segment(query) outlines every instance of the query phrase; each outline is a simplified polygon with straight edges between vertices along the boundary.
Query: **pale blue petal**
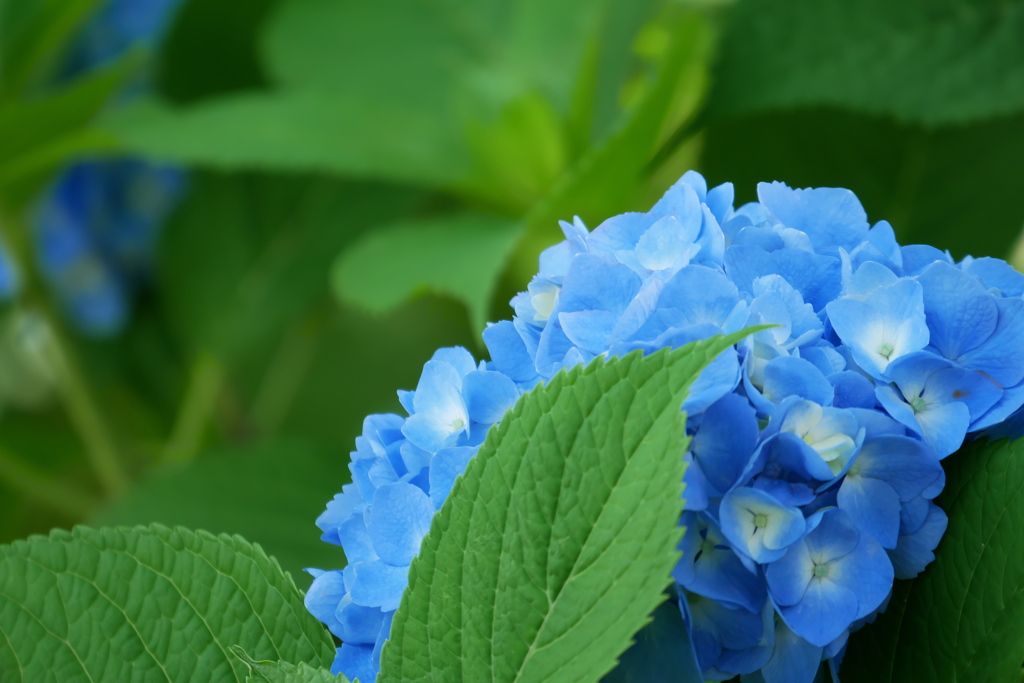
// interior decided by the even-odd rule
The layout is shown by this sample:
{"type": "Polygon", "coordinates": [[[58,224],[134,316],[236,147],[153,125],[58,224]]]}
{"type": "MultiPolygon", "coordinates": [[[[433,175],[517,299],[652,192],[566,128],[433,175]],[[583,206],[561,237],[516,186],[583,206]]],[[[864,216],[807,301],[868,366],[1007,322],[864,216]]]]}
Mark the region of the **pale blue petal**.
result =
{"type": "Polygon", "coordinates": [[[339,637],[343,635],[342,625],[337,617],[338,608],[346,593],[342,571],[327,571],[316,575],[304,598],[304,604],[307,610],[319,620],[325,624],[332,633],[339,637]]]}
{"type": "Polygon", "coordinates": [[[539,378],[534,365],[534,360],[529,354],[525,343],[513,323],[509,321],[502,321],[495,324],[489,325],[483,332],[483,338],[492,359],[489,368],[504,374],[517,383],[523,385],[531,385],[539,378]]]}
{"type": "Polygon", "coordinates": [[[732,212],[735,195],[734,187],[731,182],[727,182],[709,190],[706,196],[705,202],[718,222],[721,223],[729,219],[732,212]]]}
{"type": "Polygon", "coordinates": [[[813,645],[824,647],[840,635],[858,616],[858,598],[855,592],[835,582],[824,579],[811,581],[801,601],[794,606],[781,606],[778,610],[792,630],[813,645]]]}
{"type": "Polygon", "coordinates": [[[419,487],[402,482],[381,486],[376,492],[372,503],[365,512],[366,526],[377,554],[383,561],[395,566],[408,565],[418,552],[423,537],[428,532],[435,508],[429,497],[419,487]]]}
{"type": "Polygon", "coordinates": [[[855,463],[859,476],[884,481],[898,493],[900,501],[908,501],[919,495],[943,476],[942,468],[935,453],[924,444],[915,439],[902,436],[880,436],[865,441],[855,463]]]}
{"type": "Polygon", "coordinates": [[[476,369],[476,362],[471,354],[464,347],[447,347],[438,349],[433,355],[431,360],[446,363],[452,366],[458,373],[461,378],[476,369]]]}
{"type": "Polygon", "coordinates": [[[773,274],[780,275],[802,294],[802,298],[818,311],[822,309],[839,294],[841,286],[841,269],[839,259],[796,249],[785,248],[770,252],[760,248],[733,243],[726,251],[724,262],[726,271],[741,290],[752,293],[754,280],[760,277],[773,274]]]}
{"type": "Polygon", "coordinates": [[[1003,387],[1015,386],[1024,379],[1024,344],[1020,343],[1024,335],[1024,300],[999,298],[994,300],[999,310],[999,320],[995,331],[983,344],[971,351],[960,356],[957,361],[965,367],[986,372],[1003,387]]]}
{"type": "Polygon", "coordinates": [[[363,644],[374,645],[384,618],[384,614],[379,608],[359,606],[347,598],[338,610],[337,616],[343,630],[337,634],[345,643],[363,644]]]}
{"type": "Polygon", "coordinates": [[[831,405],[839,408],[854,408],[873,409],[876,404],[875,387],[872,382],[857,372],[849,370],[828,375],[828,380],[833,386],[834,397],[831,405]]]}
{"type": "Polygon", "coordinates": [[[856,195],[851,190],[840,188],[820,188],[792,189],[780,182],[769,183],[759,183],[757,188],[759,201],[786,226],[806,233],[811,239],[817,252],[836,256],[840,247],[850,251],[868,238],[868,225],[866,213],[856,195]]]}
{"type": "Polygon", "coordinates": [[[961,269],[973,276],[979,278],[985,287],[998,289],[1004,297],[1021,297],[1024,293],[1024,274],[1019,272],[1003,260],[989,257],[976,258],[967,258],[960,265],[961,269]]]}
{"type": "Polygon", "coordinates": [[[781,619],[776,625],[775,636],[775,647],[771,658],[760,671],[765,683],[813,683],[820,666],[822,655],[822,648],[811,644],[793,632],[781,619]]]}
{"type": "Polygon", "coordinates": [[[953,264],[953,260],[949,254],[929,245],[908,245],[900,248],[903,259],[904,273],[909,276],[915,276],[924,271],[927,267],[936,262],[941,262],[953,264]]]}
{"type": "Polygon", "coordinates": [[[930,332],[930,345],[947,358],[955,360],[985,342],[996,329],[999,313],[995,300],[978,280],[949,264],[938,262],[928,267],[917,279],[923,286],[925,311],[930,332]]]}
{"type": "Polygon", "coordinates": [[[386,612],[397,609],[408,582],[408,566],[395,567],[377,559],[376,561],[350,564],[346,571],[351,570],[352,580],[345,580],[350,589],[349,593],[354,603],[368,607],[376,607],[386,612]]]}
{"type": "Polygon", "coordinates": [[[476,448],[462,447],[441,449],[432,459],[429,474],[429,486],[430,498],[434,506],[439,510],[450,491],[457,477],[463,473],[470,460],[477,450],[476,448]]]}
{"type": "Polygon", "coordinates": [[[712,489],[699,463],[694,463],[692,453],[688,450],[683,457],[686,467],[683,479],[684,487],[683,493],[684,505],[684,510],[693,511],[701,511],[707,509],[709,502],[709,493],[712,489]]]}
{"type": "Polygon", "coordinates": [[[699,426],[690,443],[690,451],[710,483],[719,494],[726,492],[737,483],[757,444],[758,428],[756,413],[745,398],[736,394],[728,394],[708,408],[704,413],[699,426]]]}
{"type": "Polygon", "coordinates": [[[834,392],[831,383],[813,364],[800,358],[785,356],[781,356],[769,362],[765,368],[765,378],[762,394],[774,403],[779,404],[782,400],[791,396],[798,396],[824,406],[832,405],[834,392]]]}
{"type": "Polygon", "coordinates": [[[893,566],[884,549],[872,536],[862,533],[857,548],[833,565],[830,577],[857,595],[858,610],[855,619],[861,619],[875,611],[890,594],[894,577],[893,566]]]}
{"type": "Polygon", "coordinates": [[[848,473],[838,493],[839,508],[846,512],[860,529],[875,538],[884,548],[895,548],[897,541],[900,522],[900,497],[888,484],[882,481],[861,476],[851,476],[848,473]]]}
{"type": "Polygon", "coordinates": [[[927,515],[921,526],[912,533],[900,536],[896,549],[889,552],[896,578],[904,580],[914,578],[920,573],[935,559],[933,551],[946,531],[948,519],[943,510],[934,504],[929,503],[927,515]]]}
{"type": "Polygon", "coordinates": [[[798,540],[805,530],[805,521],[801,512],[796,508],[784,505],[766,492],[747,487],[739,487],[729,492],[723,497],[719,510],[721,529],[733,548],[759,563],[772,562],[785,554],[785,549],[798,540]],[[764,515],[765,526],[756,526],[757,515],[764,515]]]}
{"type": "Polygon", "coordinates": [[[462,390],[470,420],[483,424],[492,424],[498,422],[515,403],[520,393],[513,381],[501,372],[477,370],[467,374],[463,381],[462,390]]]}
{"type": "Polygon", "coordinates": [[[606,310],[621,314],[639,291],[642,281],[632,270],[621,264],[612,262],[604,258],[588,254],[581,254],[575,258],[566,277],[560,294],[556,311],[563,312],[594,310],[606,310]]]}
{"type": "Polygon", "coordinates": [[[567,338],[580,349],[595,354],[601,353],[607,349],[610,336],[620,318],[619,314],[611,311],[601,310],[588,310],[584,311],[564,312],[558,314],[558,322],[567,338]]]}
{"type": "Polygon", "coordinates": [[[343,674],[351,681],[375,681],[378,670],[378,666],[373,657],[373,646],[344,643],[338,650],[335,660],[331,668],[332,674],[336,675],[343,674]]]}

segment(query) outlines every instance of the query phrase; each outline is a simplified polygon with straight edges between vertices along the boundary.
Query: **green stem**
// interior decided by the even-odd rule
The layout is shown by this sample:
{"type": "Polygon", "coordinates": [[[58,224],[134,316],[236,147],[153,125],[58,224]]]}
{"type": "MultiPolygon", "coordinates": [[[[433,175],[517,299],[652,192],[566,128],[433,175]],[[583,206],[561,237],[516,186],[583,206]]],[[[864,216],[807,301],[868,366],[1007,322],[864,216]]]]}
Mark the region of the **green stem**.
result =
{"type": "Polygon", "coordinates": [[[0,446],[0,477],[29,497],[75,520],[85,519],[99,505],[99,501],[94,497],[76,488],[70,487],[40,474],[26,465],[18,458],[0,446]]]}
{"type": "Polygon", "coordinates": [[[26,230],[14,230],[14,220],[5,213],[0,213],[0,230],[6,242],[15,266],[22,280],[22,290],[19,297],[40,314],[50,334],[46,348],[48,359],[56,373],[58,389],[69,417],[85,447],[88,460],[105,493],[110,496],[115,496],[125,489],[129,481],[118,457],[116,447],[83,372],[74,347],[44,293],[45,289],[34,269],[26,230]]]}
{"type": "Polygon", "coordinates": [[[321,342],[320,333],[325,323],[323,311],[315,311],[287,332],[265,373],[251,407],[251,415],[263,436],[273,436],[286,417],[300,389],[321,342]]]}
{"type": "Polygon", "coordinates": [[[223,387],[224,377],[223,367],[215,356],[208,352],[202,352],[193,363],[190,372],[189,384],[170,437],[162,453],[161,461],[166,463],[190,461],[198,453],[205,430],[215,409],[223,387]]]}
{"type": "Polygon", "coordinates": [[[109,496],[116,496],[126,488],[129,482],[120,462],[115,445],[82,370],[75,351],[51,311],[43,308],[44,319],[51,331],[52,343],[49,347],[49,356],[57,373],[59,389],[68,414],[86,449],[86,453],[93,470],[104,490],[109,496]]]}

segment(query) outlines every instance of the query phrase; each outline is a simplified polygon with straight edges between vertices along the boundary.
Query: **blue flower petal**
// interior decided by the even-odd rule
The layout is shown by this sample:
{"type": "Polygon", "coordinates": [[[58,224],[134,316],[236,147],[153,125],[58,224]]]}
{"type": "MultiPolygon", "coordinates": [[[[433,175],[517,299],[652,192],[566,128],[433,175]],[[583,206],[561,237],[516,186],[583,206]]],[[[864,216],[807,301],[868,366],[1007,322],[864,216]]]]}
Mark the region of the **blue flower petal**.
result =
{"type": "Polygon", "coordinates": [[[371,562],[351,563],[346,571],[346,585],[349,589],[349,594],[354,603],[367,607],[376,607],[386,612],[395,610],[400,603],[402,594],[408,583],[408,566],[394,566],[378,560],[371,562]],[[350,572],[351,580],[347,578],[350,572]]]}
{"type": "Polygon", "coordinates": [[[435,508],[429,497],[419,488],[413,485],[400,482],[379,487],[375,493],[372,503],[365,513],[366,526],[377,554],[384,562],[395,566],[408,565],[419,550],[420,542],[429,530],[435,508]]]}

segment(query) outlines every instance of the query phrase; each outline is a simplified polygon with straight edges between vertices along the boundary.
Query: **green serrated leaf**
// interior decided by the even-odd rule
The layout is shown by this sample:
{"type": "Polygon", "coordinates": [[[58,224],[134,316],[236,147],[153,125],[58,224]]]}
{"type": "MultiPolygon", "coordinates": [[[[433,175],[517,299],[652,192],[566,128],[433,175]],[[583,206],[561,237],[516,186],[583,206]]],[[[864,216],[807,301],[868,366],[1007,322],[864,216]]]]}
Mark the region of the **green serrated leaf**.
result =
{"type": "Polygon", "coordinates": [[[240,535],[252,542],[258,543],[304,586],[309,586],[309,578],[301,571],[307,567],[341,565],[343,554],[340,549],[323,542],[313,522],[323,509],[323,501],[333,496],[350,477],[335,448],[319,447],[307,441],[281,439],[256,445],[212,450],[184,465],[169,466],[151,473],[124,496],[91,519],[94,526],[119,526],[157,523],[240,535]]]}
{"type": "Polygon", "coordinates": [[[328,669],[312,667],[305,663],[294,664],[289,662],[277,661],[255,661],[240,646],[232,646],[231,652],[250,668],[246,683],[349,683],[349,679],[342,675],[335,676],[328,669]]]}
{"type": "Polygon", "coordinates": [[[88,681],[117,683],[140,680],[162,680],[185,683],[243,681],[247,670],[228,650],[238,644],[256,656],[328,666],[334,655],[334,643],[320,624],[305,610],[300,592],[272,558],[242,538],[155,526],[150,527],[61,530],[0,547],[0,667],[5,682],[88,681]]]}
{"type": "Polygon", "coordinates": [[[358,241],[341,254],[335,264],[332,279],[335,294],[341,299],[376,312],[385,312],[397,306],[419,291],[430,291],[455,297],[467,304],[474,329],[481,330],[485,324],[495,283],[503,268],[509,252],[520,233],[520,226],[514,222],[486,215],[467,213],[428,219],[405,221],[379,228],[358,241]]]}
{"type": "Polygon", "coordinates": [[[948,485],[937,503],[948,512],[949,526],[935,554],[937,559],[916,579],[897,583],[887,611],[872,624],[852,637],[841,669],[843,683],[890,683],[917,680],[939,683],[1007,683],[1020,681],[1024,656],[1024,440],[990,442],[984,441],[968,446],[945,461],[948,485]]]}
{"type": "Polygon", "coordinates": [[[930,125],[961,123],[1012,113],[1024,109],[1024,52],[1021,48],[1021,33],[1024,28],[1024,2],[974,2],[967,0],[906,0],[894,3],[883,0],[743,0],[736,5],[723,42],[715,89],[710,101],[711,117],[809,105],[835,105],[930,125]]]}
{"type": "Polygon", "coordinates": [[[680,411],[688,386],[706,364],[745,333],[644,356],[637,353],[570,369],[526,395],[490,434],[437,515],[410,570],[409,582],[382,654],[382,677],[386,680],[596,680],[609,671],[660,602],[678,556],[686,417],[680,411]],[[595,618],[596,610],[615,619],[595,618]]]}

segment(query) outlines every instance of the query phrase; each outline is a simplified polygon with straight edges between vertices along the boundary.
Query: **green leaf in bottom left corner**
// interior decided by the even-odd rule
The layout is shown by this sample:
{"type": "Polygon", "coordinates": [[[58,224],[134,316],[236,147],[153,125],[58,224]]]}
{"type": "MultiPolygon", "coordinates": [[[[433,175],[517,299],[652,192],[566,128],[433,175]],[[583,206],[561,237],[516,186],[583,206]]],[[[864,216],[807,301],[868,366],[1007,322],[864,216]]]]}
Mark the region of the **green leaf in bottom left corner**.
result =
{"type": "Polygon", "coordinates": [[[286,573],[257,546],[237,537],[156,526],[147,527],[60,530],[0,547],[0,679],[6,683],[43,683],[164,681],[198,683],[245,682],[248,667],[230,651],[236,645],[259,658],[309,664],[314,667],[329,666],[334,654],[333,640],[303,606],[303,596],[286,573]]]}

